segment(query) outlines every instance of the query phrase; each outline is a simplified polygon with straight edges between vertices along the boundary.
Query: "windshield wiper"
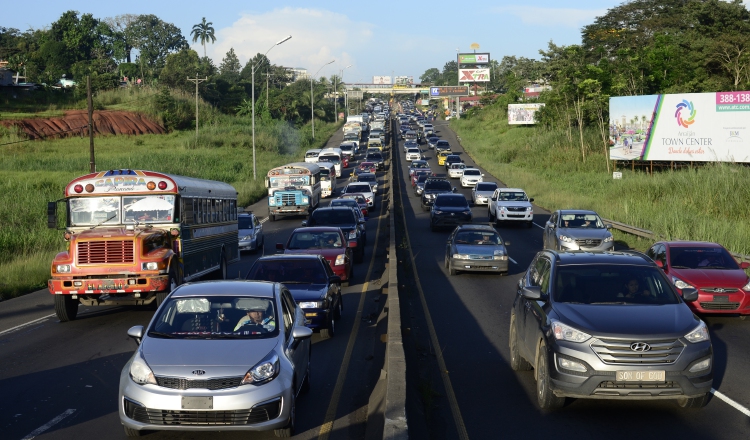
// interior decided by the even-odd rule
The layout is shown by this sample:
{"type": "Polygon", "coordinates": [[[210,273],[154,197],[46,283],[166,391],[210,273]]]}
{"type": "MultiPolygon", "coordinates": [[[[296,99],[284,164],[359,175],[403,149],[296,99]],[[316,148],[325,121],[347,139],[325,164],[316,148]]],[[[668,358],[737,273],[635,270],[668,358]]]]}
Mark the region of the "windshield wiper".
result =
{"type": "Polygon", "coordinates": [[[285,284],[312,284],[312,282],[296,281],[279,281],[280,283],[285,284]]]}
{"type": "Polygon", "coordinates": [[[113,215],[99,223],[98,224],[91,227],[92,230],[113,219],[117,216],[117,212],[116,211],[113,215]]]}
{"type": "Polygon", "coordinates": [[[168,338],[174,338],[176,337],[172,334],[155,331],[150,331],[149,333],[148,331],[148,336],[152,336],[168,338]]]}
{"type": "Polygon", "coordinates": [[[673,265],[670,267],[678,269],[690,269],[690,267],[685,266],[681,266],[673,265]]]}
{"type": "Polygon", "coordinates": [[[592,305],[599,304],[630,304],[629,302],[619,301],[611,301],[609,302],[594,302],[588,303],[592,305]]]}

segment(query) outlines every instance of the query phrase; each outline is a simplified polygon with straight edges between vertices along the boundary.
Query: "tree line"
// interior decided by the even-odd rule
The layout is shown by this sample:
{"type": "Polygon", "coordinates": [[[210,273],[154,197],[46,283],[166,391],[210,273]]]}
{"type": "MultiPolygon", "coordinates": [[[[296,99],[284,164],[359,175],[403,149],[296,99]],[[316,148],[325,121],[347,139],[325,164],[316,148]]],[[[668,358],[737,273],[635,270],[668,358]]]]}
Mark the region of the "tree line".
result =
{"type": "MultiPolygon", "coordinates": [[[[257,54],[243,66],[233,48],[228,51],[218,66],[206,55],[206,43],[216,42],[213,25],[204,18],[190,31],[194,41],[203,45],[203,57],[190,48],[187,40],[178,27],[151,14],[139,15],[128,14],[99,19],[88,13],[80,14],[75,11],[68,11],[48,27],[23,31],[14,28],[0,27],[0,60],[8,61],[8,67],[22,73],[28,82],[54,85],[64,76],[80,82],[90,75],[94,91],[118,87],[124,78],[140,79],[143,84],[162,86],[194,92],[196,85],[187,81],[187,77],[207,77],[208,81],[199,84],[199,95],[226,114],[248,114],[252,111],[251,96],[254,87],[256,102],[256,116],[267,119],[277,119],[301,124],[311,119],[310,80],[293,82],[289,72],[283,67],[274,64],[262,54],[257,54]],[[254,84],[252,80],[252,66],[257,66],[254,84]]],[[[330,78],[313,79],[313,94],[315,117],[330,121],[335,119],[333,101],[325,98],[333,91],[333,85],[343,89],[340,79],[334,75],[330,78]]]]}

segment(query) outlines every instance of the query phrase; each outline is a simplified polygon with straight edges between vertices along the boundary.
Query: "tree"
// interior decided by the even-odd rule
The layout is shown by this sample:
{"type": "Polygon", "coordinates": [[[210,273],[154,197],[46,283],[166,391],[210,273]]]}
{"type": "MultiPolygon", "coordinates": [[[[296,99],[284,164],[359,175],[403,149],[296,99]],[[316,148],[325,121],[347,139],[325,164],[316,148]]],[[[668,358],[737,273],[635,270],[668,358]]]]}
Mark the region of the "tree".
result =
{"type": "MultiPolygon", "coordinates": [[[[215,73],[215,69],[209,58],[199,58],[198,54],[194,50],[186,48],[176,53],[167,55],[164,67],[161,71],[159,77],[162,83],[169,87],[176,88],[190,92],[195,90],[194,83],[186,81],[188,77],[194,78],[196,75],[200,77],[212,77],[215,73]]],[[[202,93],[205,90],[206,84],[201,82],[199,89],[202,93]]]]}
{"type": "Polygon", "coordinates": [[[441,85],[458,85],[458,66],[457,62],[452,60],[452,61],[447,62],[444,66],[441,77],[441,85]]]}
{"type": "Polygon", "coordinates": [[[230,83],[235,84],[240,80],[240,75],[242,66],[233,48],[230,49],[223,59],[219,67],[220,74],[223,79],[230,83]]]}
{"type": "Polygon", "coordinates": [[[206,22],[206,18],[202,17],[202,22],[193,26],[191,33],[193,37],[192,41],[196,43],[199,39],[204,49],[204,58],[206,55],[206,42],[210,40],[212,44],[216,41],[214,28],[212,26],[212,22],[206,22]]]}
{"type": "Polygon", "coordinates": [[[142,67],[145,65],[153,72],[163,67],[167,56],[170,53],[176,52],[188,46],[186,41],[182,34],[180,29],[173,24],[164,22],[155,15],[150,14],[148,15],[139,15],[136,20],[129,24],[126,30],[131,35],[135,43],[133,47],[140,51],[139,57],[139,61],[142,67]]]}
{"type": "Polygon", "coordinates": [[[440,71],[436,68],[428,68],[424,73],[424,74],[420,76],[420,80],[422,84],[437,84],[441,77],[440,71]]]}
{"type": "Polygon", "coordinates": [[[131,52],[136,42],[135,36],[128,31],[130,25],[137,20],[138,16],[134,14],[124,14],[113,17],[109,17],[102,20],[109,26],[112,31],[112,37],[114,54],[114,58],[120,60],[124,59],[127,63],[131,63],[131,52]]]}

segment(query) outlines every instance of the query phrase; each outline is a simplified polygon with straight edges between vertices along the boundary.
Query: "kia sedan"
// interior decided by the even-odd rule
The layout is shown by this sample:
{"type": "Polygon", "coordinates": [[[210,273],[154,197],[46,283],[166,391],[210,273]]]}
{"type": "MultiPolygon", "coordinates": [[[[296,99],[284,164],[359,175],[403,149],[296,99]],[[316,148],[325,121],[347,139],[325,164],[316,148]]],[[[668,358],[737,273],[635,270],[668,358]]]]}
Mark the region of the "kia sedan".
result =
{"type": "Polygon", "coordinates": [[[610,230],[611,226],[603,222],[596,212],[584,210],[558,210],[551,215],[544,228],[543,235],[543,248],[561,250],[571,250],[604,251],[613,249],[614,241],[610,230]]]}
{"type": "Polygon", "coordinates": [[[702,407],[707,403],[713,380],[713,349],[707,326],[686,304],[698,300],[698,292],[691,288],[683,289],[681,297],[665,275],[650,258],[638,252],[563,252],[545,250],[537,253],[518,285],[510,319],[509,339],[511,368],[516,371],[535,369],[537,403],[541,409],[555,409],[564,406],[566,398],[633,400],[674,400],[682,407],[702,407]]]}
{"type": "Polygon", "coordinates": [[[503,241],[499,233],[492,226],[475,224],[457,226],[450,236],[447,242],[445,258],[445,267],[451,275],[456,275],[461,271],[496,272],[503,274],[508,274],[508,253],[506,247],[509,243],[503,241]]]}
{"type": "Polygon", "coordinates": [[[215,281],[183,284],[175,289],[164,301],[146,328],[140,325],[130,328],[127,333],[140,345],[125,365],[120,376],[118,403],[119,418],[128,437],[138,437],[146,431],[259,431],[274,430],[278,437],[288,437],[294,434],[296,417],[295,402],[300,393],[309,390],[311,342],[312,330],[306,327],[302,308],[297,305],[288,289],[283,284],[257,281],[215,281]]]}

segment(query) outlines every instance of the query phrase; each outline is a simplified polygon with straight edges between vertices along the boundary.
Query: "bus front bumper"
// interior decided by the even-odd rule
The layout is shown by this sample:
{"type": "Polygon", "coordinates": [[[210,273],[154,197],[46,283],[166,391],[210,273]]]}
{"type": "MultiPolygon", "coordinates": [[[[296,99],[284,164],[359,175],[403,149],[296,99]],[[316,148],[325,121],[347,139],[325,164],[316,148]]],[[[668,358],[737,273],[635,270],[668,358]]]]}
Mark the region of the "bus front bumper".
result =
{"type": "Polygon", "coordinates": [[[167,291],[169,287],[168,282],[169,277],[166,273],[165,275],[130,277],[126,278],[82,279],[59,279],[55,278],[48,280],[48,288],[51,294],[74,295],[105,294],[138,294],[142,293],[167,291]]]}

